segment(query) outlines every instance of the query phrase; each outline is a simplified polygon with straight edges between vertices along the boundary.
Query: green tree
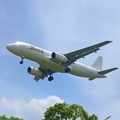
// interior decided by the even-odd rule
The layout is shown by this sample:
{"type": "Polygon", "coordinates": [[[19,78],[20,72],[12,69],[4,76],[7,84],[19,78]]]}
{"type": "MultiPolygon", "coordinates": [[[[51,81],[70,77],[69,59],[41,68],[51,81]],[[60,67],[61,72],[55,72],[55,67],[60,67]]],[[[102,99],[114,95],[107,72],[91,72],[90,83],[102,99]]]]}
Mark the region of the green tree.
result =
{"type": "Polygon", "coordinates": [[[0,118],[0,120],[24,120],[24,119],[12,116],[9,118],[5,116],[7,115],[1,115],[0,118]]]}
{"type": "Polygon", "coordinates": [[[75,119],[80,120],[98,120],[98,117],[97,116],[93,114],[94,115],[89,115],[83,108],[82,106],[75,104],[69,105],[64,102],[65,103],[56,103],[55,105],[48,108],[47,109],[45,113],[44,114],[44,119],[42,120],[77,120],[75,119]]]}

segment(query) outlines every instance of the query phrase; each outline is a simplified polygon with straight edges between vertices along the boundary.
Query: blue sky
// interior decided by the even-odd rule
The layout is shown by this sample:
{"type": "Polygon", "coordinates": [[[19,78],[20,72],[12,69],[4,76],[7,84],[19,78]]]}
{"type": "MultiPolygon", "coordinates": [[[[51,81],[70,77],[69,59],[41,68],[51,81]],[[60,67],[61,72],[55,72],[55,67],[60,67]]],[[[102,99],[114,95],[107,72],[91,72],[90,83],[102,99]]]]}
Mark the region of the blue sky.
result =
{"type": "Polygon", "coordinates": [[[120,1],[108,0],[102,0],[98,1],[92,0],[91,1],[87,0],[55,0],[57,1],[51,0],[29,0],[29,2],[26,0],[10,0],[0,0],[0,38],[1,42],[0,47],[0,63],[1,67],[0,72],[0,115],[5,114],[8,116],[12,115],[24,118],[26,120],[38,120],[43,118],[43,112],[50,106],[57,102],[61,102],[65,101],[69,104],[75,103],[81,105],[91,114],[96,114],[101,120],[110,115],[112,115],[112,120],[120,119],[120,86],[120,79],[119,69],[109,74],[107,79],[96,79],[92,82],[85,78],[76,77],[68,74],[64,74],[58,73],[54,75],[55,81],[49,82],[46,78],[43,82],[42,80],[38,82],[34,81],[32,76],[27,73],[27,67],[32,66],[38,67],[38,64],[31,61],[25,60],[23,65],[19,65],[20,58],[10,53],[6,48],[6,44],[16,41],[22,41],[27,42],[48,50],[52,51],[56,51],[62,53],[67,53],[79,49],[107,40],[113,40],[113,44],[110,44],[101,48],[101,50],[96,54],[92,54],[88,56],[83,59],[77,60],[84,64],[91,65],[98,55],[103,56],[104,59],[103,64],[103,69],[114,67],[120,68],[120,63],[119,65],[120,57],[120,51],[119,47],[120,43],[120,13],[120,1]]]}

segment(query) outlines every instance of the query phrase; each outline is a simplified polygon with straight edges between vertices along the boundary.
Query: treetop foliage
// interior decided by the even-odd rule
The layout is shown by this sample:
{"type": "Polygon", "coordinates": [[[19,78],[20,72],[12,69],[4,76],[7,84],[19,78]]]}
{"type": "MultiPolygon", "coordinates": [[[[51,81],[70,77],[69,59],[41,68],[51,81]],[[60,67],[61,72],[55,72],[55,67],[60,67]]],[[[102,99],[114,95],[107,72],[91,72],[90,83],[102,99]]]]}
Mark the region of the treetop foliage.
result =
{"type": "Polygon", "coordinates": [[[12,116],[9,118],[5,116],[7,115],[1,115],[0,118],[0,120],[24,120],[24,119],[12,116]]]}
{"type": "Polygon", "coordinates": [[[75,104],[73,104],[69,105],[64,102],[65,103],[57,103],[53,106],[48,108],[44,114],[44,119],[42,120],[98,120],[98,117],[97,116],[93,114],[94,115],[89,115],[83,108],[82,106],[75,104]]]}

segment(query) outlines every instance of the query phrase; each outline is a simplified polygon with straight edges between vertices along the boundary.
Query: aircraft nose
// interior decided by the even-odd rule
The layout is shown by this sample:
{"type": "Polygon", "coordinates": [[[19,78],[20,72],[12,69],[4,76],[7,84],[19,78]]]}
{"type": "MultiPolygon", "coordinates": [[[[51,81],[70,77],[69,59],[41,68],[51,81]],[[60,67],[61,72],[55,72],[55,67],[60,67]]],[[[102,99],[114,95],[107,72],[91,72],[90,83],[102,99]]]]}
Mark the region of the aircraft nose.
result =
{"type": "Polygon", "coordinates": [[[9,51],[9,43],[6,47],[9,51]]]}
{"type": "Polygon", "coordinates": [[[9,51],[10,49],[10,45],[9,43],[6,47],[9,51]]]}
{"type": "Polygon", "coordinates": [[[14,45],[13,44],[9,44],[5,47],[10,51],[12,50],[14,45]]]}

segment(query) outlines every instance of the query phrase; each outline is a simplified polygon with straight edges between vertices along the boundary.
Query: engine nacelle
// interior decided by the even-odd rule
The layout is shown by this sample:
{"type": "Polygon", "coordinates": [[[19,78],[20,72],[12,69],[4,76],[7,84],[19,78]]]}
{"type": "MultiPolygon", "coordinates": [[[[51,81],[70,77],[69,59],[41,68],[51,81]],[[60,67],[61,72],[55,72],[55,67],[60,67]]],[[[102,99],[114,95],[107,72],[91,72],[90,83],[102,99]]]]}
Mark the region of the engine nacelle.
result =
{"type": "Polygon", "coordinates": [[[32,67],[28,67],[27,72],[28,70],[28,73],[33,75],[36,76],[42,76],[43,72],[42,74],[42,70],[41,72],[38,68],[32,67]]]}
{"type": "Polygon", "coordinates": [[[57,53],[53,52],[51,55],[51,56],[53,60],[54,61],[58,63],[63,63],[68,61],[68,58],[65,56],[59,53],[57,53]]]}

